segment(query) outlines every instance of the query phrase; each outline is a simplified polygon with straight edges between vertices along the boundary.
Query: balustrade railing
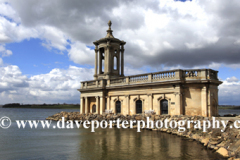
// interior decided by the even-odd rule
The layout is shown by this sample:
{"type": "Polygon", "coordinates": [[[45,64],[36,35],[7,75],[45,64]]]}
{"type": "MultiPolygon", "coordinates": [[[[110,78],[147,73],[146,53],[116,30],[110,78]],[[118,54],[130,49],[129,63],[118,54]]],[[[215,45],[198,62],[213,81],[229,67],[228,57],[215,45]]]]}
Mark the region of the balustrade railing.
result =
{"type": "Polygon", "coordinates": [[[170,71],[172,72],[163,72],[152,74],[152,78],[153,80],[168,79],[175,78],[175,71],[170,71]]]}
{"type": "Polygon", "coordinates": [[[136,76],[138,75],[134,76],[131,76],[130,75],[129,80],[130,84],[132,82],[144,82],[148,81],[148,74],[144,75],[142,75],[136,76]]]}
{"type": "Polygon", "coordinates": [[[183,77],[200,77],[201,75],[200,76],[201,70],[183,70],[183,77]]]}
{"type": "Polygon", "coordinates": [[[171,80],[187,80],[202,79],[206,80],[209,79],[214,80],[218,80],[218,71],[216,71],[209,69],[195,69],[191,70],[175,70],[159,72],[153,73],[136,75],[123,77],[115,79],[89,81],[81,82],[82,87],[81,88],[103,87],[107,87],[119,85],[129,85],[137,83],[144,83],[148,82],[149,83],[153,83],[171,80]]]}

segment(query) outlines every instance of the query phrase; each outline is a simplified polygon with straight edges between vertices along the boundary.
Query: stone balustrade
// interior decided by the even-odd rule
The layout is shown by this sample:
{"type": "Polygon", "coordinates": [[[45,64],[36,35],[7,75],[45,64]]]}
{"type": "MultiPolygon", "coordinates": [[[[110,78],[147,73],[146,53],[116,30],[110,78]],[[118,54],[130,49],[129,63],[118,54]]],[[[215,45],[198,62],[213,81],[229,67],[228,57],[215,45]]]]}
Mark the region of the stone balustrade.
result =
{"type": "Polygon", "coordinates": [[[183,70],[177,69],[179,70],[174,70],[158,72],[152,73],[135,75],[131,76],[127,76],[115,79],[104,80],[106,79],[87,81],[81,82],[81,89],[97,88],[101,87],[101,88],[105,87],[129,85],[141,83],[152,83],[168,81],[173,81],[180,80],[184,81],[193,80],[218,80],[218,71],[217,71],[210,69],[197,69],[183,70]]]}

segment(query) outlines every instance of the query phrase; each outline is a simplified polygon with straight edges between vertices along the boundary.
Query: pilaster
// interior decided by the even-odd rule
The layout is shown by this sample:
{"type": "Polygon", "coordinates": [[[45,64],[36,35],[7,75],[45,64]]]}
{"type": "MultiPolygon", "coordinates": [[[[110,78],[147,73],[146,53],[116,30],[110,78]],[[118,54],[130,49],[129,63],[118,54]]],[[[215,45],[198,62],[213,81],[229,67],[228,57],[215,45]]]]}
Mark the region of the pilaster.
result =
{"type": "Polygon", "coordinates": [[[99,104],[99,97],[98,96],[94,97],[96,98],[96,113],[99,114],[100,107],[99,104]]]}
{"type": "Polygon", "coordinates": [[[80,97],[80,105],[81,103],[80,108],[80,114],[83,114],[84,112],[84,106],[85,108],[84,103],[84,98],[82,97],[80,97]]]}
{"type": "Polygon", "coordinates": [[[88,97],[85,97],[85,112],[86,114],[89,113],[88,101],[88,97]]]}
{"type": "Polygon", "coordinates": [[[149,107],[149,109],[152,110],[153,110],[153,95],[152,94],[148,94],[148,100],[150,109],[149,107]]]}
{"type": "Polygon", "coordinates": [[[110,110],[110,98],[111,97],[107,96],[107,110],[110,110]]]}
{"type": "Polygon", "coordinates": [[[207,88],[208,87],[204,86],[201,91],[201,106],[202,110],[201,108],[202,112],[202,116],[208,116],[208,106],[207,108],[208,104],[207,106],[208,101],[206,100],[208,100],[207,95],[207,88]]]}
{"type": "Polygon", "coordinates": [[[182,96],[181,92],[177,92],[176,94],[175,92],[175,102],[176,100],[175,104],[176,110],[175,109],[175,114],[178,115],[183,114],[182,100],[182,96]]]}

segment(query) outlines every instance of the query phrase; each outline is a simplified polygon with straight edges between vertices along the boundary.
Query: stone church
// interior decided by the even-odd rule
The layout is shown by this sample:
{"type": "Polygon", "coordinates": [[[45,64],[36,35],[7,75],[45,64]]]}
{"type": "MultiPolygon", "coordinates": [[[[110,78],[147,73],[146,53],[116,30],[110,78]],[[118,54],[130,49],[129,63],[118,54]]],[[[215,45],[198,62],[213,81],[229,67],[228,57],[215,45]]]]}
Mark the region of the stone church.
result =
{"type": "Polygon", "coordinates": [[[222,82],[218,80],[218,71],[210,69],[194,69],[184,70],[180,69],[165,71],[128,76],[124,76],[124,48],[125,42],[114,37],[111,28],[111,21],[108,22],[109,28],[106,37],[93,42],[95,46],[95,69],[94,80],[81,82],[81,88],[77,90],[81,91],[81,97],[80,113],[98,113],[96,114],[110,113],[128,115],[147,113],[154,112],[158,115],[164,114],[175,115],[190,115],[213,116],[218,116],[218,87],[222,82]]]}

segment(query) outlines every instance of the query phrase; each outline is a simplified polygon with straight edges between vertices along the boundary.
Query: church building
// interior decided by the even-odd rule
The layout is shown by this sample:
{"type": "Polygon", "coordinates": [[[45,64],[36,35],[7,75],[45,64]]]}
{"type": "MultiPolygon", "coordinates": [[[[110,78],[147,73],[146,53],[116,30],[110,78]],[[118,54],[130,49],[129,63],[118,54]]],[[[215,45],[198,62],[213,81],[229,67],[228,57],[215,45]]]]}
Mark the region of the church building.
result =
{"type": "Polygon", "coordinates": [[[158,115],[164,114],[175,115],[190,115],[213,116],[218,116],[218,87],[222,82],[218,80],[218,71],[210,69],[192,69],[184,70],[180,69],[135,75],[127,76],[124,75],[124,48],[125,42],[114,37],[111,28],[112,24],[110,20],[108,23],[109,27],[106,37],[93,42],[95,46],[95,69],[94,80],[81,82],[81,88],[77,90],[81,91],[80,100],[80,113],[98,113],[96,114],[110,113],[128,115],[147,113],[154,112],[158,115]]]}

